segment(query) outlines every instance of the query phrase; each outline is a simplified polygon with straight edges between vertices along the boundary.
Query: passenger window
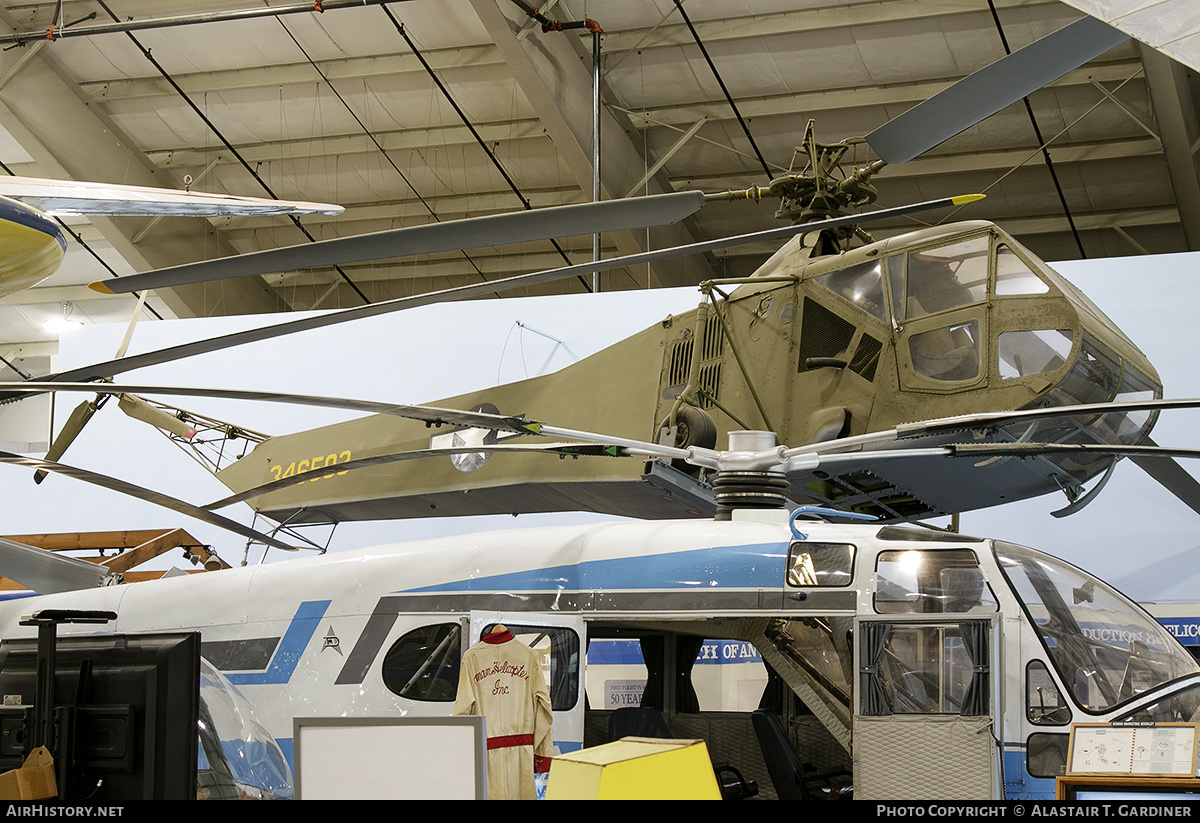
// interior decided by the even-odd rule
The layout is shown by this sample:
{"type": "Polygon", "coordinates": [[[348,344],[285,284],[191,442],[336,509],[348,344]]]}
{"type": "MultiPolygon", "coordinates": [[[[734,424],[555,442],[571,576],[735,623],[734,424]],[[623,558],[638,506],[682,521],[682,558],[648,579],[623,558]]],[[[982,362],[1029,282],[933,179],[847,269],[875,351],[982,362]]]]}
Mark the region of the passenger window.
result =
{"type": "MultiPolygon", "coordinates": [[[[506,625],[515,638],[528,646],[541,656],[543,672],[549,691],[553,711],[566,711],[574,708],[578,700],[581,655],[579,636],[571,628],[548,626],[520,626],[509,623],[506,625]]],[[[480,636],[487,635],[495,624],[485,626],[480,636]]]]}
{"type": "Polygon", "coordinates": [[[587,653],[587,675],[586,686],[589,706],[594,709],[607,710],[641,706],[643,695],[648,681],[648,674],[639,639],[589,638],[587,653]]]}
{"type": "Polygon", "coordinates": [[[997,604],[979,568],[975,553],[969,550],[906,550],[880,552],[876,567],[877,579],[874,601],[875,612],[883,614],[909,614],[995,612],[997,604]]]}
{"type": "Polygon", "coordinates": [[[382,675],[386,687],[395,694],[413,700],[443,702],[453,702],[456,696],[461,656],[461,626],[456,622],[421,627],[405,634],[394,643],[384,657],[382,675]]]}
{"type": "Polygon", "coordinates": [[[1046,665],[1041,661],[1034,660],[1028,665],[1026,671],[1026,709],[1027,717],[1031,723],[1039,725],[1066,725],[1072,720],[1072,713],[1059,691],[1046,665]]]}
{"type": "Polygon", "coordinates": [[[587,685],[589,705],[595,709],[611,710],[643,706],[663,710],[663,691],[668,685],[674,689],[673,701],[675,711],[683,713],[706,712],[750,712],[758,708],[768,680],[767,670],[757,649],[750,642],[683,635],[649,635],[638,639],[591,638],[587,654],[587,685]]]}
{"type": "Polygon", "coordinates": [[[835,587],[848,586],[852,581],[855,546],[848,544],[840,544],[798,542],[792,544],[789,551],[787,583],[791,587],[810,586],[822,586],[835,587]]]}
{"type": "Polygon", "coordinates": [[[691,673],[691,681],[697,697],[699,712],[752,712],[758,708],[768,680],[768,674],[760,654],[753,644],[744,641],[704,639],[694,662],[691,673]]]}
{"type": "Polygon", "coordinates": [[[772,620],[765,632],[766,637],[792,666],[808,681],[815,683],[844,706],[849,706],[853,674],[851,656],[852,638],[852,617],[806,617],[788,620],[778,619],[772,620]]]}
{"type": "Polygon", "coordinates": [[[909,625],[866,623],[860,632],[864,644],[863,653],[865,661],[862,680],[862,714],[876,716],[899,714],[957,714],[963,716],[981,716],[990,713],[990,703],[988,623],[981,621],[969,621],[961,624],[909,625]]]}

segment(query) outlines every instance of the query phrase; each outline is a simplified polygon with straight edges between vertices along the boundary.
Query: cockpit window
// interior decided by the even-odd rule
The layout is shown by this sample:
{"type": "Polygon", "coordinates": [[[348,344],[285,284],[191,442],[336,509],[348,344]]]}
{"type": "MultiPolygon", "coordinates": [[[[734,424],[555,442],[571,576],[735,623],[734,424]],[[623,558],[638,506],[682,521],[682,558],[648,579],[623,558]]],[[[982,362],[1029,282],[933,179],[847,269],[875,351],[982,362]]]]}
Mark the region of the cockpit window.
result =
{"type": "MultiPolygon", "coordinates": [[[[1084,330],[1079,353],[1057,385],[1048,392],[1040,403],[1048,407],[1120,401],[1150,400],[1161,398],[1161,387],[1090,334],[1084,330]]],[[[1011,437],[1046,443],[1107,443],[1134,446],[1143,440],[1156,420],[1157,411],[1117,411],[1099,416],[1072,418],[1051,418],[1004,427],[1011,437]]],[[[1109,455],[1049,455],[1044,458],[1072,476],[1086,480],[1113,459],[1109,455]]],[[[1000,354],[1000,369],[1006,370],[1005,357],[1000,354]]],[[[1000,334],[1002,350],[1005,335],[1000,334]]]]}
{"type": "Polygon", "coordinates": [[[907,254],[903,307],[905,319],[913,319],[981,302],[987,295],[989,237],[984,235],[948,245],[907,254]]]}
{"type": "Polygon", "coordinates": [[[1156,701],[1148,704],[1129,714],[1118,718],[1118,722],[1164,723],[1174,722],[1195,723],[1200,722],[1200,685],[1193,685],[1187,688],[1169,692],[1156,701]]]}
{"type": "MultiPolygon", "coordinates": [[[[1112,413],[1104,416],[1103,422],[1109,436],[1119,443],[1133,445],[1141,442],[1152,427],[1157,417],[1157,411],[1142,411],[1112,413]]],[[[1161,399],[1162,388],[1127,363],[1122,376],[1121,386],[1113,402],[1129,402],[1161,399]]]]}
{"type": "Polygon", "coordinates": [[[912,614],[994,612],[998,606],[982,574],[975,553],[968,549],[945,550],[912,550],[880,552],[877,559],[877,581],[874,602],[875,612],[882,614],[912,614]]]}
{"type": "Polygon", "coordinates": [[[977,379],[980,374],[980,337],[978,320],[971,320],[913,334],[908,339],[909,352],[914,370],[920,375],[939,381],[954,382],[977,379]]]}
{"type": "Polygon", "coordinates": [[[1004,245],[1000,245],[997,250],[996,296],[1044,294],[1049,291],[1049,286],[1010,249],[1004,245]]]}
{"type": "Polygon", "coordinates": [[[1026,698],[1025,702],[1026,716],[1030,723],[1037,725],[1067,725],[1073,717],[1068,703],[1064,700],[1057,687],[1050,672],[1041,660],[1033,660],[1026,666],[1026,698]]]}
{"type": "Polygon", "coordinates": [[[1018,546],[995,540],[994,548],[998,563],[1039,634],[1052,662],[1066,688],[1085,710],[1101,713],[1146,691],[1186,675],[1200,672],[1200,667],[1164,627],[1114,589],[1086,573],[1055,558],[1018,546]]]}
{"type": "Polygon", "coordinates": [[[1057,405],[1066,405],[1107,402],[1111,400],[1117,391],[1121,375],[1121,359],[1109,348],[1085,332],[1080,353],[1068,374],[1053,391],[1057,405]]]}
{"type": "Polygon", "coordinates": [[[1052,330],[1043,330],[1002,332],[998,338],[999,372],[1001,379],[1010,379],[1056,371],[1064,365],[1073,345],[1073,333],[1069,330],[1052,330]]]}
{"type": "Polygon", "coordinates": [[[886,321],[882,280],[882,267],[880,261],[877,260],[818,276],[815,281],[870,313],[881,321],[886,321]]]}

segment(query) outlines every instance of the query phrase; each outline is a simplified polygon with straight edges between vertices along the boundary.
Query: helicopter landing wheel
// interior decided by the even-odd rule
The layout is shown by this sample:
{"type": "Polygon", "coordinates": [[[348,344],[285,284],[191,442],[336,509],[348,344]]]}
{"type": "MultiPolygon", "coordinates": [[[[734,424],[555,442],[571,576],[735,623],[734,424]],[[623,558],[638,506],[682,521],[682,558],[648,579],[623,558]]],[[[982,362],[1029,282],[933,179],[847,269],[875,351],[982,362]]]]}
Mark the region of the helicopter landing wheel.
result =
{"type": "MultiPolygon", "coordinates": [[[[676,414],[677,429],[675,443],[676,448],[685,448],[693,446],[711,449],[715,447],[717,435],[716,425],[710,415],[702,409],[691,406],[682,406],[676,414]]],[[[695,477],[699,472],[700,468],[679,460],[675,460],[670,463],[675,468],[695,477]]]]}

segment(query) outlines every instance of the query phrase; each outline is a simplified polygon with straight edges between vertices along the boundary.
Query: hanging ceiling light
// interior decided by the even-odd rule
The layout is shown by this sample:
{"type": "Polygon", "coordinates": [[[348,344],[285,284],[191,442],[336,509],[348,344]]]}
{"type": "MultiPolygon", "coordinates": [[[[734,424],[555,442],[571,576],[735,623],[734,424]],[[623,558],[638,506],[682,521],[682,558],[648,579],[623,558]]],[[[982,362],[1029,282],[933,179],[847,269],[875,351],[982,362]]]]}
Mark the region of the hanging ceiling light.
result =
{"type": "Polygon", "coordinates": [[[78,328],[84,325],[83,321],[72,317],[76,309],[72,302],[64,300],[60,304],[62,312],[60,316],[52,316],[43,322],[44,329],[49,333],[57,335],[68,329],[78,328]]]}

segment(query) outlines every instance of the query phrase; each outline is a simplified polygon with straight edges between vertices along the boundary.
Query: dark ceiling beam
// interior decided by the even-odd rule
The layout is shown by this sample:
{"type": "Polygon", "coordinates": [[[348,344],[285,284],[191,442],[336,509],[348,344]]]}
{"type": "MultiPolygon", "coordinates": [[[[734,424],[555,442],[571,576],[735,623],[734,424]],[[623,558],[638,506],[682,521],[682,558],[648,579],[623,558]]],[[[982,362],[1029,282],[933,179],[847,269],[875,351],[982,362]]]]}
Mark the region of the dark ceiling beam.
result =
{"type": "Polygon", "coordinates": [[[1200,136],[1200,125],[1197,121],[1197,99],[1186,68],[1152,48],[1140,45],[1152,104],[1173,189],[1176,197],[1180,219],[1189,251],[1200,251],[1200,170],[1197,166],[1195,147],[1200,136]]]}
{"type": "Polygon", "coordinates": [[[204,11],[185,14],[106,20],[93,13],[80,20],[54,21],[54,25],[12,32],[7,39],[12,43],[23,46],[41,42],[101,36],[108,34],[139,32],[160,29],[192,26],[221,22],[233,22],[265,17],[276,17],[294,14],[315,14],[336,9],[403,1],[399,0],[324,0],[320,4],[302,3],[285,6],[264,6],[218,11],[204,11]]]}

